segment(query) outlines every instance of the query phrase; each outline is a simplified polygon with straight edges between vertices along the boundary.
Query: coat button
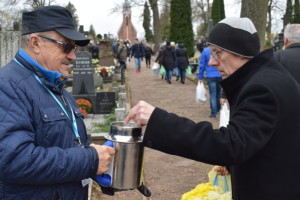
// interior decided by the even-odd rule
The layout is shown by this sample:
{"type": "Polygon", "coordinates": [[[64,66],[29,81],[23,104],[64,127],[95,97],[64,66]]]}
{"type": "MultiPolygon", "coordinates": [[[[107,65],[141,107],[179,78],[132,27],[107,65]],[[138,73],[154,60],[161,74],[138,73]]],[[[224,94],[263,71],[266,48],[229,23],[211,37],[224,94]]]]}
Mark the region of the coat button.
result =
{"type": "Polygon", "coordinates": [[[43,117],[46,119],[49,117],[45,114],[43,117]]]}
{"type": "Polygon", "coordinates": [[[64,116],[64,114],[65,113],[61,112],[61,115],[64,116]]]}

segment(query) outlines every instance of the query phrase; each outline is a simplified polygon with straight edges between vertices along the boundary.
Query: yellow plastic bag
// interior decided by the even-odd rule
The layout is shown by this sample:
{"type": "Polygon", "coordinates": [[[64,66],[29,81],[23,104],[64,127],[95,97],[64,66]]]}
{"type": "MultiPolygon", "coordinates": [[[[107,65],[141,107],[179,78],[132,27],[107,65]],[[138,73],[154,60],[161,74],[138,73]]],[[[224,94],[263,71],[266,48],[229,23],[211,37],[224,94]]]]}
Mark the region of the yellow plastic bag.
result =
{"type": "Polygon", "coordinates": [[[209,179],[209,183],[203,183],[199,184],[193,189],[187,192],[182,195],[181,200],[232,200],[231,186],[231,182],[230,175],[222,176],[217,175],[213,168],[208,174],[209,179]]]}
{"type": "Polygon", "coordinates": [[[231,179],[231,175],[230,174],[228,175],[223,176],[217,175],[217,173],[214,169],[214,168],[208,173],[209,181],[209,182],[213,184],[213,185],[217,184],[216,186],[220,187],[223,191],[224,192],[232,191],[231,179]],[[226,183],[224,182],[227,182],[228,189],[226,189],[226,183]],[[216,180],[217,177],[217,182],[216,180]]]}

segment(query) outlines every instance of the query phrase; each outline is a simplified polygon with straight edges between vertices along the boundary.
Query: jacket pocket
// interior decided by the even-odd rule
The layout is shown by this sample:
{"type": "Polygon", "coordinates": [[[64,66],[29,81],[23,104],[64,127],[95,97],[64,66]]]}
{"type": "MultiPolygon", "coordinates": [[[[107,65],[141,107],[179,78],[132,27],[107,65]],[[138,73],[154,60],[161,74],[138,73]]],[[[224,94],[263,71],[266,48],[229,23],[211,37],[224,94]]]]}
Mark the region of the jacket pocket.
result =
{"type": "Polygon", "coordinates": [[[64,113],[61,109],[54,107],[56,108],[47,108],[41,109],[41,113],[42,119],[44,123],[49,123],[58,121],[63,120],[67,120],[67,118],[64,113]]]}
{"type": "Polygon", "coordinates": [[[65,141],[70,140],[72,140],[73,129],[69,120],[63,111],[58,107],[53,107],[49,108],[42,108],[40,109],[41,117],[41,129],[37,130],[36,138],[39,146],[40,145],[47,147],[50,146],[64,146],[65,141]]]}

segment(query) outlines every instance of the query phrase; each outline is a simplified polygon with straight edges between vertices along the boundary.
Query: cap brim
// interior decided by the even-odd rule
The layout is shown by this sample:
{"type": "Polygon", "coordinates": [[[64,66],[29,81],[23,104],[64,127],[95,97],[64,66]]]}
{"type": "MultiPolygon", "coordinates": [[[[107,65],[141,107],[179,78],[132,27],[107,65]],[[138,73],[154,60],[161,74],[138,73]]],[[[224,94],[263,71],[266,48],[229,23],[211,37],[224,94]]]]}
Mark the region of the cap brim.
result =
{"type": "Polygon", "coordinates": [[[55,28],[55,32],[56,31],[60,34],[69,39],[75,41],[78,46],[85,46],[89,44],[90,40],[91,39],[89,39],[79,32],[73,29],[61,28],[55,28]]]}

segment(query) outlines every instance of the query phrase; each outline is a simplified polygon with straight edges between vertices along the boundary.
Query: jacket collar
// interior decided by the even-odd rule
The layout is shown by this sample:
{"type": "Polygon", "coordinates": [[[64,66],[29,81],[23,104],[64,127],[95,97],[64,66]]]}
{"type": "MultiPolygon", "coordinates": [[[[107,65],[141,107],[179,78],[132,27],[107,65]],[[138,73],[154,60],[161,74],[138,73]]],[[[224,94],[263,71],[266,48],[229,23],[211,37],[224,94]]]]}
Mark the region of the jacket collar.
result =
{"type": "Polygon", "coordinates": [[[293,48],[299,48],[300,47],[300,43],[292,43],[294,44],[290,44],[290,45],[286,47],[286,49],[293,48]]]}
{"type": "Polygon", "coordinates": [[[260,69],[268,62],[270,61],[270,58],[273,58],[273,51],[271,48],[260,53],[251,59],[231,75],[221,81],[220,83],[223,89],[230,104],[232,104],[233,99],[240,91],[253,75],[254,74],[260,69]]]}

